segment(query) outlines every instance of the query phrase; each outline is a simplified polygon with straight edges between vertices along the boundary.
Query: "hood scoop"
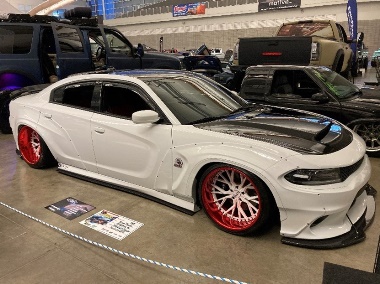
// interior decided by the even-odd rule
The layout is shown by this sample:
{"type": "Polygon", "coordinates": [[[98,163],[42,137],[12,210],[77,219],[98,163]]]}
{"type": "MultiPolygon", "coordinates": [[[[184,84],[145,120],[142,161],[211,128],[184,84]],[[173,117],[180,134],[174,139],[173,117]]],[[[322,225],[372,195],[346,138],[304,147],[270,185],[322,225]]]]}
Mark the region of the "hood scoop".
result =
{"type": "Polygon", "coordinates": [[[220,132],[235,136],[266,142],[290,149],[302,154],[312,154],[317,155],[331,153],[339,150],[347,146],[352,140],[352,134],[343,127],[324,117],[314,117],[309,114],[299,113],[296,116],[293,111],[292,115],[288,115],[272,113],[254,117],[245,116],[245,118],[230,118],[197,125],[195,126],[211,131],[220,132]]]}

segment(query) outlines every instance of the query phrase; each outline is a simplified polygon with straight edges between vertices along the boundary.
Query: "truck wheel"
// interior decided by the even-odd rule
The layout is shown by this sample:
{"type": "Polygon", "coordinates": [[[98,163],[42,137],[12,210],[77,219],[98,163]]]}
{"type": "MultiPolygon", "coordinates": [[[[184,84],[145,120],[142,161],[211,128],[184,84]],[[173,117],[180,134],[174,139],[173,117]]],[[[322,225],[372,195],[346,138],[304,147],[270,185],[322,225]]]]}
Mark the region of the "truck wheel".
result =
{"type": "Polygon", "coordinates": [[[4,134],[11,134],[12,130],[9,124],[9,103],[11,99],[10,98],[10,93],[13,91],[11,90],[0,91],[0,131],[4,134]]]}

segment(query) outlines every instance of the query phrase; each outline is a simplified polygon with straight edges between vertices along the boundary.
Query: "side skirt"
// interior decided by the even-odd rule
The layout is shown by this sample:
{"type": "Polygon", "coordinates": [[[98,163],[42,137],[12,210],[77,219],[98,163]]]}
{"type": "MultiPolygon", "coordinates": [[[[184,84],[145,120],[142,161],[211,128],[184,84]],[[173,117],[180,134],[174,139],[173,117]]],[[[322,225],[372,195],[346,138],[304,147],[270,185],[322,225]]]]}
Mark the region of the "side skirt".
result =
{"type": "Polygon", "coordinates": [[[87,171],[71,167],[60,163],[57,169],[60,173],[80,179],[107,187],[119,190],[139,196],[156,202],[167,206],[189,215],[194,215],[199,209],[195,204],[182,200],[173,196],[154,191],[154,196],[137,190],[122,184],[120,184],[124,182],[107,177],[108,181],[102,180],[95,177],[99,174],[93,173],[89,173],[93,176],[89,176],[87,171]],[[115,183],[118,182],[119,184],[115,183]]]}

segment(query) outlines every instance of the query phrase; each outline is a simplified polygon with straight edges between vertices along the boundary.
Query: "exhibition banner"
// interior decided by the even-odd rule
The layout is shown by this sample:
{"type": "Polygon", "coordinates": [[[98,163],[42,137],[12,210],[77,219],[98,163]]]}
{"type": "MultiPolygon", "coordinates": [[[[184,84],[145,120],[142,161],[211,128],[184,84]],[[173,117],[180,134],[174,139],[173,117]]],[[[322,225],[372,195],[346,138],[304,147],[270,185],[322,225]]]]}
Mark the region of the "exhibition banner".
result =
{"type": "Polygon", "coordinates": [[[173,5],[173,17],[182,16],[192,15],[205,14],[206,5],[205,2],[200,2],[196,3],[191,3],[185,4],[173,5]]]}
{"type": "Polygon", "coordinates": [[[301,0],[259,0],[258,3],[258,11],[265,11],[281,9],[295,8],[299,8],[301,5],[301,0]]]}
{"type": "MultiPolygon", "coordinates": [[[[348,0],[347,5],[346,13],[347,13],[348,23],[349,33],[352,40],[357,39],[357,4],[356,0],[348,0]]],[[[357,44],[352,42],[351,47],[353,51],[354,57],[353,59],[355,62],[356,58],[356,54],[357,44]]]]}

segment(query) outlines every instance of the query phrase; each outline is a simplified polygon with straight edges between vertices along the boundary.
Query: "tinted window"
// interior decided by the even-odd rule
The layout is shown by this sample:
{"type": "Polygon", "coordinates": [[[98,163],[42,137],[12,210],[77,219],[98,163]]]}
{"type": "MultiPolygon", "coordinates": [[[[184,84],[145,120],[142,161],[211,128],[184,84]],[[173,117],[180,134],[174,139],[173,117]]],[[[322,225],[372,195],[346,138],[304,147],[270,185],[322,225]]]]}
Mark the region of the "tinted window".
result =
{"type": "Polygon", "coordinates": [[[131,52],[131,48],[128,43],[126,39],[121,35],[115,31],[109,29],[105,29],[104,31],[106,35],[106,39],[111,50],[111,52],[121,53],[129,55],[131,52]]]}
{"type": "Polygon", "coordinates": [[[278,33],[278,36],[319,36],[328,38],[332,38],[334,37],[332,28],[328,22],[316,23],[311,22],[307,23],[299,23],[289,24],[283,25],[280,29],[278,33]]]}
{"type": "Polygon", "coordinates": [[[83,108],[87,109],[91,109],[92,105],[92,98],[94,90],[94,84],[86,84],[84,85],[76,84],[74,85],[66,86],[55,90],[53,94],[52,101],[53,102],[75,107],[83,108]]]}
{"type": "Polygon", "coordinates": [[[269,97],[280,99],[311,99],[312,95],[321,92],[321,89],[313,80],[304,70],[278,70],[274,72],[273,79],[272,87],[269,97]]]}
{"type": "Polygon", "coordinates": [[[61,26],[57,26],[57,28],[56,28],[59,40],[59,44],[61,51],[61,52],[66,53],[79,52],[83,53],[84,51],[83,44],[79,35],[76,29],[74,28],[67,27],[61,26]]]}
{"type": "Polygon", "coordinates": [[[147,110],[152,109],[143,98],[136,92],[127,86],[123,85],[104,84],[102,91],[102,110],[106,113],[124,117],[131,118],[133,113],[137,111],[143,110],[147,110]]]}
{"type": "Polygon", "coordinates": [[[10,26],[5,25],[0,28],[0,54],[25,54],[29,53],[31,48],[33,35],[33,27],[27,26],[14,26],[10,25],[10,26]]]}
{"type": "Polygon", "coordinates": [[[320,68],[312,69],[312,71],[314,74],[320,81],[322,83],[329,89],[330,93],[340,100],[343,99],[348,99],[357,95],[360,94],[360,89],[349,81],[337,73],[327,68],[319,67],[320,68]]]}
{"type": "Polygon", "coordinates": [[[271,73],[271,69],[256,68],[258,69],[248,69],[246,77],[245,77],[241,87],[240,94],[243,98],[250,99],[255,99],[264,100],[265,95],[268,93],[272,82],[271,73]]]}

